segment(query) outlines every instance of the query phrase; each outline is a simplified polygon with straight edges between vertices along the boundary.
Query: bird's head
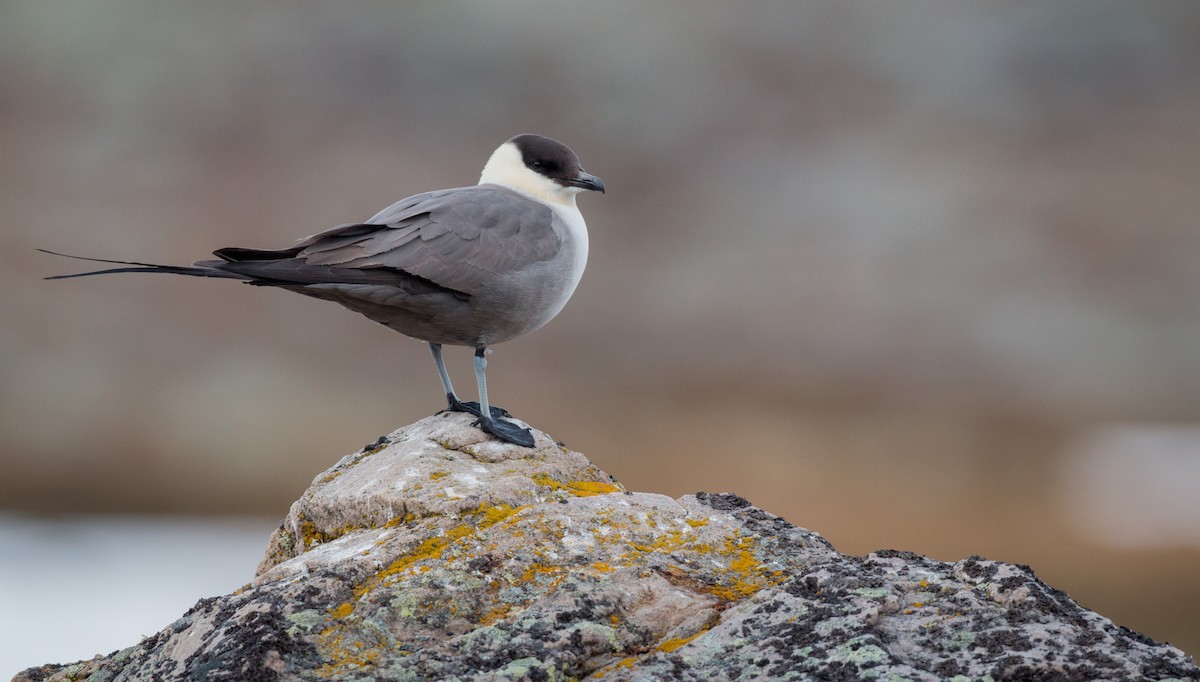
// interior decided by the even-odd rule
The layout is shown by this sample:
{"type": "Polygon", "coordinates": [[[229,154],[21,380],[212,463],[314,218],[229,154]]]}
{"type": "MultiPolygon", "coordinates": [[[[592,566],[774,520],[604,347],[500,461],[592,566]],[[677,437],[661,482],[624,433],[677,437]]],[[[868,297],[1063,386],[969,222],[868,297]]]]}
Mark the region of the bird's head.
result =
{"type": "Polygon", "coordinates": [[[522,134],[511,138],[494,151],[486,164],[480,178],[480,184],[495,184],[526,193],[548,202],[571,206],[575,205],[575,195],[584,190],[605,191],[604,183],[600,178],[584,171],[575,153],[567,146],[550,138],[533,134],[522,134]]]}

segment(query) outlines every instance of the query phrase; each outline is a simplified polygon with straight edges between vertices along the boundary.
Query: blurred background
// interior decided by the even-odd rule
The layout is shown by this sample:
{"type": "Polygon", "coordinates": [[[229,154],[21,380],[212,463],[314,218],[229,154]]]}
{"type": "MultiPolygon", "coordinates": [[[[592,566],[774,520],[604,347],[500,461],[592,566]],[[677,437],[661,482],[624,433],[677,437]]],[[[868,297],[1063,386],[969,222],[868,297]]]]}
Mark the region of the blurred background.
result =
{"type": "MultiPolygon", "coordinates": [[[[474,184],[490,151],[516,132],[540,132],[568,143],[609,190],[579,199],[591,232],[591,264],[571,304],[543,331],[497,348],[488,367],[493,400],[587,456],[632,489],[677,495],[731,490],[856,554],[896,547],[952,562],[973,554],[1031,565],[1043,579],[1120,624],[1200,654],[1200,15],[1196,2],[1067,1],[1054,3],[696,2],[179,3],[9,0],[0,7],[0,286],[0,615],[9,669],[106,653],[159,630],[196,601],[248,582],[271,529],[313,478],[343,455],[443,407],[440,386],[425,346],[326,302],[219,281],[133,275],[45,283],[38,278],[86,267],[33,249],[183,265],[221,246],[279,247],[335,224],[364,219],[395,200],[428,189],[474,184]]],[[[458,386],[473,395],[469,350],[448,350],[458,386]]]]}

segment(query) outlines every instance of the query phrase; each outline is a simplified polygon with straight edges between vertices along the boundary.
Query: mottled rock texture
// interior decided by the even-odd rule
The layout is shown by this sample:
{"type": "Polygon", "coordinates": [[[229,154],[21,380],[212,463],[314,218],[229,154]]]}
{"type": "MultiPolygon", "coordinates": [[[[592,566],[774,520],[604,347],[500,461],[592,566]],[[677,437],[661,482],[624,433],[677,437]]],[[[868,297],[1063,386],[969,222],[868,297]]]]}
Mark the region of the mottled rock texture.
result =
{"type": "Polygon", "coordinates": [[[1111,623],[1036,578],[1028,568],[973,557],[950,565],[896,550],[856,557],[839,554],[820,536],[763,511],[736,495],[703,493],[674,500],[661,495],[627,492],[606,473],[538,431],[533,450],[501,443],[472,428],[466,414],[440,414],[394,432],[383,442],[346,457],[314,481],[274,534],[254,581],[229,596],[204,599],[158,634],[122,651],[71,666],[50,665],[21,672],[16,680],[562,680],[584,678],[611,680],[1198,680],[1200,671],[1181,651],[1111,623]]]}

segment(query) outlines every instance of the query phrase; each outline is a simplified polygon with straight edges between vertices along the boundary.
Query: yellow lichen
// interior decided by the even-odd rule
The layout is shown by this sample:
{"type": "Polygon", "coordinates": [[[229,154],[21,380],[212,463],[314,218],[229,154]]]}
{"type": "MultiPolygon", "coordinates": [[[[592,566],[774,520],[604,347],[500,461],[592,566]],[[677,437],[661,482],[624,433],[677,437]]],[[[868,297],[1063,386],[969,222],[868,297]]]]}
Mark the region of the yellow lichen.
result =
{"type": "Polygon", "coordinates": [[[338,536],[327,533],[321,530],[310,520],[300,517],[301,521],[299,525],[300,535],[302,550],[306,551],[319,544],[322,544],[334,540],[338,536]]]}
{"type": "Polygon", "coordinates": [[[416,518],[413,513],[410,512],[405,514],[394,517],[383,525],[384,528],[393,528],[401,525],[405,525],[413,522],[416,518]]]}
{"type": "Polygon", "coordinates": [[[622,492],[622,488],[618,486],[606,483],[593,481],[572,481],[567,484],[575,495],[583,497],[618,492],[622,492]]]}
{"type": "Polygon", "coordinates": [[[439,480],[444,477],[449,475],[450,472],[442,470],[432,472],[429,476],[429,479],[435,481],[439,480]]]}
{"type": "Polygon", "coordinates": [[[631,656],[596,671],[592,673],[590,677],[594,679],[598,679],[603,677],[608,673],[619,668],[631,668],[639,659],[635,656],[631,656]]]}
{"type": "Polygon", "coordinates": [[[329,678],[344,672],[373,666],[382,655],[381,651],[376,647],[369,646],[359,641],[346,642],[342,634],[332,634],[333,627],[321,633],[322,638],[329,637],[322,649],[324,664],[316,671],[318,678],[329,678]]]}
{"type": "MultiPolygon", "coordinates": [[[[331,625],[319,634],[318,645],[325,662],[317,672],[320,677],[335,677],[345,672],[373,666],[380,656],[381,647],[395,648],[397,643],[382,641],[368,645],[352,639],[346,620],[353,613],[358,600],[390,579],[411,570],[422,571],[429,570],[431,566],[423,562],[440,559],[456,543],[509,518],[527,507],[483,504],[476,508],[465,512],[460,516],[461,524],[443,531],[440,535],[427,538],[408,553],[395,559],[392,563],[353,588],[352,592],[354,599],[332,608],[328,612],[332,619],[331,625]]],[[[500,605],[484,616],[484,620],[497,620],[505,615],[509,607],[500,605]]],[[[401,522],[412,522],[412,514],[406,514],[401,522]]],[[[447,608],[450,613],[455,613],[455,606],[452,602],[447,608]]],[[[401,518],[396,516],[389,525],[401,518]]]]}
{"type": "Polygon", "coordinates": [[[565,487],[562,483],[558,481],[546,473],[539,473],[532,476],[532,480],[539,485],[551,488],[553,490],[559,490],[565,487]]]}
{"type": "Polygon", "coordinates": [[[506,505],[490,505],[486,503],[475,509],[465,512],[463,516],[478,516],[483,517],[473,523],[465,523],[445,531],[442,535],[428,538],[419,544],[413,551],[396,559],[361,585],[355,588],[356,597],[366,593],[391,576],[401,574],[419,562],[439,559],[448,547],[460,540],[502,521],[526,508],[506,505]]]}
{"type": "Polygon", "coordinates": [[[648,544],[631,542],[629,544],[633,549],[643,552],[656,552],[671,553],[684,544],[685,540],[682,531],[676,530],[671,530],[662,533],[648,544]]]}
{"type": "Polygon", "coordinates": [[[489,626],[503,619],[511,610],[513,606],[506,604],[499,604],[493,608],[479,619],[479,624],[483,626],[489,626]]]}
{"type": "Polygon", "coordinates": [[[373,526],[363,526],[347,525],[337,529],[325,530],[319,529],[313,521],[300,516],[299,528],[300,532],[301,550],[306,551],[318,545],[330,542],[352,532],[373,528],[373,526]]]}
{"type": "Polygon", "coordinates": [[[674,651],[691,642],[706,631],[702,630],[688,637],[682,638],[671,638],[660,643],[656,648],[660,651],[669,653],[674,651]]]}
{"type": "Polygon", "coordinates": [[[722,554],[731,557],[726,576],[722,583],[709,588],[710,593],[725,601],[738,601],[754,594],[766,586],[776,584],[782,580],[782,574],[778,571],[768,574],[761,563],[754,554],[755,540],[750,537],[735,536],[726,539],[722,554]]]}
{"type": "Polygon", "coordinates": [[[607,483],[595,481],[571,481],[564,483],[543,472],[532,476],[532,480],[537,484],[555,490],[564,490],[578,497],[585,497],[623,491],[621,487],[607,483]]]}
{"type": "MultiPolygon", "coordinates": [[[[543,576],[547,576],[557,577],[566,570],[560,566],[545,564],[540,562],[536,562],[527,567],[517,582],[525,583],[532,582],[543,576]]],[[[557,583],[557,579],[553,582],[557,583]]]]}
{"type": "Polygon", "coordinates": [[[354,604],[351,602],[346,602],[332,608],[328,611],[331,616],[336,619],[343,619],[350,615],[354,610],[354,604]]]}
{"type": "Polygon", "coordinates": [[[484,519],[476,524],[477,529],[483,529],[494,525],[527,508],[527,506],[514,507],[504,504],[495,505],[483,504],[482,505],[468,513],[481,515],[484,519]]]}
{"type": "Polygon", "coordinates": [[[703,519],[687,519],[685,520],[688,525],[694,528],[697,528],[707,526],[710,522],[710,518],[705,518],[703,519]]]}

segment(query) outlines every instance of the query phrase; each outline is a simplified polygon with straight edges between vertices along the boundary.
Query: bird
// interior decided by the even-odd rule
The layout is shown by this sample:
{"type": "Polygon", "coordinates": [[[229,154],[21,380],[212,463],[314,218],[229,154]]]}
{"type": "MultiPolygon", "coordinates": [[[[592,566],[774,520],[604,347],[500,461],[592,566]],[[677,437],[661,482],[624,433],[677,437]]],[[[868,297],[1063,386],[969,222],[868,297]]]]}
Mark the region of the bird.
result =
{"type": "Polygon", "coordinates": [[[364,222],[339,225],[298,241],[289,248],[269,250],[227,246],[213,252],[217,260],[200,260],[187,267],[77,256],[40,249],[53,255],[124,266],[45,278],[60,279],[126,272],[144,272],[239,280],[250,285],[279,288],[339,304],[393,330],[426,343],[434,359],[449,409],[475,415],[473,425],[505,442],[531,448],[535,443],[531,431],[507,419],[508,410],[490,405],[485,377],[488,347],[525,335],[545,325],[563,309],[582,277],[588,257],[588,232],[575,198],[582,191],[606,192],[602,179],[584,171],[576,154],[565,144],[538,134],[519,134],[503,143],[489,156],[476,185],[424,192],[396,202],[364,222]],[[443,345],[472,347],[479,402],[460,400],[452,385],[442,355],[443,345]]]}

